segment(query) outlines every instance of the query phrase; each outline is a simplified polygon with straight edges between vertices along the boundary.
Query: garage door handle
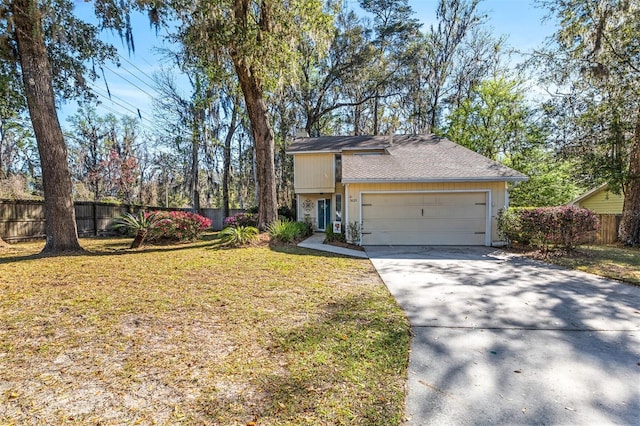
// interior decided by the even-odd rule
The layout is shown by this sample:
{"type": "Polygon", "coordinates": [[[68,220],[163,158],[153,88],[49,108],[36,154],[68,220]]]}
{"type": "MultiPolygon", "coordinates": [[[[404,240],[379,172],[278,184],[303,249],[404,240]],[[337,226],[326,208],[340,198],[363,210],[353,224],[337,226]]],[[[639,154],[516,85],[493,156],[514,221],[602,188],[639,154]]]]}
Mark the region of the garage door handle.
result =
{"type": "Polygon", "coordinates": [[[421,209],[421,215],[424,216],[424,209],[421,209]]]}

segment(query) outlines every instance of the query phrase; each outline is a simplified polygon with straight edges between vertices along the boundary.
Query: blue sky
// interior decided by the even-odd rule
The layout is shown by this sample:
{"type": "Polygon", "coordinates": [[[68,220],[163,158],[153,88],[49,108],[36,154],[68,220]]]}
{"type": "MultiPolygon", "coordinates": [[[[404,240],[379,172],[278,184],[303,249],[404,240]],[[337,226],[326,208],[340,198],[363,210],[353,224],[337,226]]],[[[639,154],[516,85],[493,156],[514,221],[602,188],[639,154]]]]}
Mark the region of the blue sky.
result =
{"type": "MultiPolygon", "coordinates": [[[[137,115],[139,109],[142,119],[142,129],[152,131],[152,98],[154,94],[152,76],[160,68],[161,56],[157,51],[159,47],[163,47],[163,42],[150,27],[147,17],[139,14],[133,21],[134,41],[136,46],[135,53],[130,53],[120,40],[109,32],[104,33],[105,38],[110,39],[119,50],[121,66],[110,64],[103,69],[106,80],[101,78],[94,83],[102,105],[97,108],[99,114],[137,115]],[[111,94],[111,100],[108,96],[107,89],[111,94]]],[[[534,6],[533,0],[485,0],[480,3],[479,9],[488,14],[488,23],[496,37],[505,35],[509,45],[521,52],[525,52],[541,45],[545,38],[553,33],[554,29],[551,23],[543,23],[544,11],[534,6]]],[[[435,22],[435,12],[438,0],[408,0],[416,13],[416,17],[422,22],[424,30],[435,22]]],[[[63,127],[67,126],[67,117],[76,111],[77,105],[75,100],[61,105],[60,111],[60,120],[63,127]]],[[[76,8],[78,15],[84,17],[91,16],[92,3],[81,0],[76,0],[76,8]]],[[[350,0],[348,4],[357,5],[357,0],[350,0]]]]}

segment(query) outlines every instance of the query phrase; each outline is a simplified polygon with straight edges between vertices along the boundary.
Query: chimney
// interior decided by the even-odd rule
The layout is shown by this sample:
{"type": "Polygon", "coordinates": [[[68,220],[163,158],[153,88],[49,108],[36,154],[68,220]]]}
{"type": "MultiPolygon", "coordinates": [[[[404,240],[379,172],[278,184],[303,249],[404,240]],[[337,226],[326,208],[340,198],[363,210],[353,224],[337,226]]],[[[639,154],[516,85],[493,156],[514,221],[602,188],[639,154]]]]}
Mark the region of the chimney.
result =
{"type": "Polygon", "coordinates": [[[295,138],[308,138],[309,136],[309,135],[305,129],[296,129],[295,138]]]}

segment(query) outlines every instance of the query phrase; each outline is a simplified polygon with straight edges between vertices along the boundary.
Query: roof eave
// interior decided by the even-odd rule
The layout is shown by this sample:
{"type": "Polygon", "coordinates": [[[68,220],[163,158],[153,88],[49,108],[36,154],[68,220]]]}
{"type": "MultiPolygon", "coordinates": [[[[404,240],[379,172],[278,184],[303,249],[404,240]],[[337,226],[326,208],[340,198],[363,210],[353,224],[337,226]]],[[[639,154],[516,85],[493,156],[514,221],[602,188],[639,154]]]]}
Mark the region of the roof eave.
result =
{"type": "Polygon", "coordinates": [[[340,150],[323,150],[303,151],[292,151],[288,150],[284,153],[288,155],[301,154],[322,154],[335,153],[339,153],[342,151],[340,150]]]}
{"type": "Polygon", "coordinates": [[[285,153],[289,155],[298,154],[316,154],[337,153],[341,153],[345,151],[361,151],[382,150],[387,149],[389,145],[378,145],[380,146],[358,147],[350,147],[334,148],[330,148],[318,150],[286,150],[285,153]]]}
{"type": "Polygon", "coordinates": [[[402,179],[348,179],[343,178],[341,182],[344,184],[359,183],[428,183],[451,182],[487,182],[491,181],[520,182],[529,180],[529,178],[525,176],[520,177],[518,176],[509,177],[499,176],[493,176],[489,177],[472,177],[450,178],[424,178],[402,179]]]}

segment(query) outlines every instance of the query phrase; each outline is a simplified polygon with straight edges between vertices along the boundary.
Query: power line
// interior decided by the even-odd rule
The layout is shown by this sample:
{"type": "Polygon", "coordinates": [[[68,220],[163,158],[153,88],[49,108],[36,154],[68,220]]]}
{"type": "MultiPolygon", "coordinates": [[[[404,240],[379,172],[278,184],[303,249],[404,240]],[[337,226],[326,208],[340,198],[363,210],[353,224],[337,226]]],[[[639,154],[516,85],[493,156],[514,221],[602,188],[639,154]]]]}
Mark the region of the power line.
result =
{"type": "MultiPolygon", "coordinates": [[[[110,101],[132,113],[140,118],[140,120],[145,120],[149,121],[148,117],[143,119],[142,114],[140,108],[121,98],[117,96],[111,94],[106,96],[103,91],[101,94],[101,89],[94,85],[92,88],[96,95],[100,96],[110,101]],[[133,111],[126,107],[121,104],[120,102],[126,104],[133,108],[133,111]],[[114,98],[121,102],[113,101],[114,98]]],[[[145,114],[148,113],[144,110],[145,114]]],[[[150,113],[149,116],[153,116],[150,113]]]]}
{"type": "MultiPolygon", "coordinates": [[[[142,114],[138,108],[134,106],[131,106],[135,109],[132,109],[121,103],[113,99],[115,97],[108,97],[103,94],[98,92],[97,89],[94,89],[96,95],[109,101],[121,108],[125,110],[133,115],[138,117],[141,121],[143,120],[142,115],[142,114]]],[[[127,101],[121,100],[122,102],[126,102],[127,101]]]]}
{"type": "Polygon", "coordinates": [[[152,98],[155,97],[152,95],[144,89],[141,88],[137,85],[110,68],[108,66],[104,65],[105,68],[131,85],[147,95],[152,98]]]}
{"type": "MultiPolygon", "coordinates": [[[[145,72],[142,70],[132,62],[120,54],[117,55],[140,73],[145,76],[151,81],[155,80],[145,72]]],[[[135,74],[125,68],[121,68],[123,69],[128,73],[137,79],[148,87],[153,90],[158,90],[153,86],[148,83],[135,74]]]]}
{"type": "MultiPolygon", "coordinates": [[[[126,114],[121,111],[116,110],[108,105],[101,103],[100,102],[99,107],[103,108],[108,111],[114,114],[123,118],[130,118],[130,116],[126,114]]],[[[141,121],[138,124],[141,128],[152,133],[154,133],[154,129],[145,124],[141,121]]],[[[104,98],[103,94],[98,96],[103,96],[104,98]]]]}

